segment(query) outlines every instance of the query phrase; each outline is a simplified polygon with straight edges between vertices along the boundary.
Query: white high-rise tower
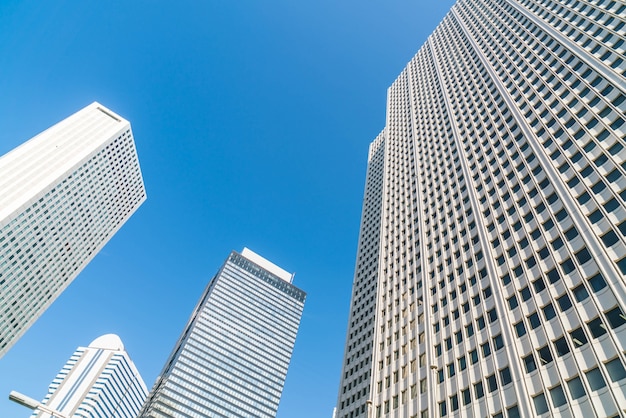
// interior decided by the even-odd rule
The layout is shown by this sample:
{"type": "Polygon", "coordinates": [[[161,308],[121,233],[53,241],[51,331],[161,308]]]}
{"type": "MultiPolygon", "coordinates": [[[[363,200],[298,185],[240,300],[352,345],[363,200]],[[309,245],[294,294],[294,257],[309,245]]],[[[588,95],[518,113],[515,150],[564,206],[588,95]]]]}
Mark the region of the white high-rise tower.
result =
{"type": "Polygon", "coordinates": [[[146,198],[145,191],[129,122],[96,102],[53,126],[0,158],[0,357],[4,354],[73,280],[132,214],[146,198]]]}
{"type": "MultiPolygon", "coordinates": [[[[136,367],[125,350],[122,342],[117,335],[107,334],[96,339],[87,347],[79,347],[55,378],[49,387],[49,391],[42,403],[48,408],[68,417],[129,418],[136,418],[148,392],[147,388],[136,367]]],[[[30,418],[54,418],[50,413],[35,411],[30,418]]]]}
{"type": "Polygon", "coordinates": [[[626,3],[612,0],[459,0],[388,90],[386,127],[371,146],[354,284],[337,408],[337,418],[372,417],[626,417],[626,148],[626,3]]]}

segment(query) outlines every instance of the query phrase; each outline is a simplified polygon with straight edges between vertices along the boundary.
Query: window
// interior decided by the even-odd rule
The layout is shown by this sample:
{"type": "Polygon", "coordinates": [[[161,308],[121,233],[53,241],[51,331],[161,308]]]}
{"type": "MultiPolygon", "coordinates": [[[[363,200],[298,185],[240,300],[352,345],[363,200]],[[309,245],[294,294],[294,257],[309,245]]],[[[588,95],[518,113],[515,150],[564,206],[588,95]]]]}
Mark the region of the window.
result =
{"type": "Polygon", "coordinates": [[[556,315],[555,309],[551,303],[549,303],[549,304],[542,308],[545,319],[548,321],[555,317],[556,315]]]}
{"type": "Polygon", "coordinates": [[[491,354],[491,350],[490,346],[488,342],[481,344],[481,348],[483,355],[483,357],[487,357],[491,354]]]}
{"type": "Polygon", "coordinates": [[[507,299],[507,300],[509,307],[511,310],[515,309],[518,305],[517,297],[514,295],[507,299]]]}
{"type": "Polygon", "coordinates": [[[567,400],[561,385],[559,385],[552,388],[550,390],[550,396],[553,404],[555,408],[557,408],[566,404],[567,400]]]}
{"type": "Polygon", "coordinates": [[[471,364],[476,364],[478,361],[478,354],[476,349],[469,351],[470,359],[471,364]]]}
{"type": "Polygon", "coordinates": [[[553,358],[550,351],[548,346],[547,345],[540,348],[537,350],[541,364],[545,365],[548,364],[553,361],[553,358]]]}
{"type": "Polygon", "coordinates": [[[586,393],[580,377],[577,376],[572,379],[568,381],[567,382],[567,383],[572,399],[578,399],[586,395],[586,393]]]}
{"type": "Polygon", "coordinates": [[[600,272],[589,279],[589,283],[593,291],[597,293],[598,292],[606,287],[607,285],[600,272]]]}
{"type": "Polygon", "coordinates": [[[443,402],[439,402],[439,409],[440,417],[443,417],[447,415],[447,408],[446,403],[444,400],[443,402]]]}
{"type": "Polygon", "coordinates": [[[611,381],[616,382],[625,378],[626,378],[626,371],[623,365],[618,357],[606,363],[605,364],[608,373],[611,381]]]}
{"type": "Polygon", "coordinates": [[[507,414],[508,418],[518,418],[522,417],[520,415],[519,409],[517,405],[514,405],[514,406],[507,408],[507,414]]]}
{"type": "Polygon", "coordinates": [[[495,374],[489,376],[487,376],[486,381],[487,379],[487,383],[488,389],[490,393],[495,391],[496,389],[497,391],[497,382],[495,374]]]}
{"type": "Polygon", "coordinates": [[[557,298],[557,302],[559,305],[560,310],[564,312],[573,306],[572,305],[571,300],[567,294],[563,294],[563,295],[557,298]]]}
{"type": "Polygon", "coordinates": [[[521,337],[526,334],[526,329],[523,321],[521,321],[513,325],[515,329],[518,337],[521,337]]]}
{"type": "Polygon", "coordinates": [[[572,289],[572,290],[577,301],[581,302],[588,298],[589,295],[586,289],[583,284],[582,284],[572,289]]]}
{"type": "Polygon", "coordinates": [[[493,338],[493,341],[496,352],[504,347],[504,344],[503,339],[501,334],[499,334],[493,338]]]}
{"type": "Polygon", "coordinates": [[[451,411],[457,411],[459,408],[458,395],[454,394],[456,395],[451,396],[450,399],[450,405],[451,411]]]}
{"type": "Polygon", "coordinates": [[[486,324],[483,316],[481,316],[475,321],[477,321],[477,325],[479,330],[480,330],[484,329],[486,324]]]}
{"type": "Polygon", "coordinates": [[[570,351],[569,347],[565,338],[563,337],[562,337],[554,341],[554,344],[556,352],[559,357],[568,354],[570,351]]]}
{"type": "Polygon", "coordinates": [[[587,343],[589,341],[588,340],[583,330],[580,327],[570,332],[570,335],[574,343],[575,347],[579,347],[587,343]]]}
{"type": "Polygon", "coordinates": [[[448,375],[449,377],[453,377],[455,374],[455,367],[454,363],[450,363],[447,367],[448,371],[448,375]]]}
{"type": "Polygon", "coordinates": [[[542,278],[540,278],[538,279],[532,283],[536,293],[538,293],[545,289],[545,283],[542,278]]]}
{"type": "Polygon", "coordinates": [[[466,369],[467,365],[466,357],[464,356],[463,356],[458,359],[459,365],[459,369],[462,371],[466,369]]]}
{"type": "Polygon", "coordinates": [[[529,321],[532,329],[534,329],[538,328],[541,324],[539,317],[536,312],[532,314],[528,317],[528,319],[529,321]]]}
{"type": "Polygon", "coordinates": [[[474,329],[473,324],[470,324],[464,328],[466,328],[466,333],[467,337],[472,337],[470,336],[474,335],[474,329]]]}
{"type": "Polygon", "coordinates": [[[596,391],[606,386],[606,383],[598,367],[589,370],[585,372],[587,379],[592,390],[596,391]]]}
{"type": "Polygon", "coordinates": [[[495,308],[494,308],[487,312],[489,318],[489,322],[492,323],[498,319],[497,313],[495,308]]]}
{"type": "Polygon", "coordinates": [[[506,385],[512,382],[512,378],[509,367],[506,367],[500,371],[500,374],[502,385],[506,385]]]}
{"type": "Polygon", "coordinates": [[[470,389],[468,388],[464,389],[463,389],[461,393],[462,401],[464,406],[470,404],[471,402],[471,398],[470,389]]]}
{"type": "Polygon", "coordinates": [[[539,415],[543,414],[547,412],[548,412],[548,407],[546,399],[544,394],[542,393],[532,397],[536,413],[539,415]]]}
{"type": "Polygon", "coordinates": [[[610,326],[615,329],[622,325],[626,323],[626,315],[622,311],[619,306],[618,306],[604,313],[610,326]]]}
{"type": "Polygon", "coordinates": [[[479,383],[474,384],[474,388],[475,396],[476,399],[480,399],[480,398],[484,397],[484,392],[483,383],[481,382],[477,382],[479,383]]]}
{"type": "Polygon", "coordinates": [[[527,286],[520,291],[521,296],[523,301],[527,301],[531,298],[531,294],[529,289],[527,286]]]}
{"type": "Polygon", "coordinates": [[[593,338],[598,338],[603,335],[607,333],[606,327],[602,322],[600,318],[595,318],[595,319],[587,323],[588,326],[593,338]]]}

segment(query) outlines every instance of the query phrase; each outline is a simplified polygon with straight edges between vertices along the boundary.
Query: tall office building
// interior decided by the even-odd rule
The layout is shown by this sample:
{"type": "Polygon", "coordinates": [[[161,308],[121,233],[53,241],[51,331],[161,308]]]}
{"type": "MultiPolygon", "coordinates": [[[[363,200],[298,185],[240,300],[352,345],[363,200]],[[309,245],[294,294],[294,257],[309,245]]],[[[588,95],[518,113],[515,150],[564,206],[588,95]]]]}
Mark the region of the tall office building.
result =
{"type": "Polygon", "coordinates": [[[139,416],[152,418],[169,417],[274,417],[277,411],[305,301],[305,293],[291,283],[294,276],[246,248],[240,254],[233,251],[217,274],[209,283],[199,301],[154,386],[139,416]]]}
{"type": "Polygon", "coordinates": [[[338,398],[337,417],[611,417],[626,416],[626,153],[625,99],[626,91],[626,3],[612,0],[459,0],[388,90],[386,127],[371,146],[346,347],[338,398]]]}
{"type": "MultiPolygon", "coordinates": [[[[42,403],[47,407],[67,417],[130,418],[136,418],[148,393],[147,387],[125,349],[118,335],[108,334],[95,339],[88,347],[79,347],[52,382],[48,393],[42,403]]],[[[37,411],[30,418],[52,418],[53,414],[37,411]]]]}
{"type": "Polygon", "coordinates": [[[18,339],[73,280],[132,214],[146,198],[139,165],[129,122],[97,103],[93,103],[38,135],[0,158],[0,357],[5,354],[18,339]]]}

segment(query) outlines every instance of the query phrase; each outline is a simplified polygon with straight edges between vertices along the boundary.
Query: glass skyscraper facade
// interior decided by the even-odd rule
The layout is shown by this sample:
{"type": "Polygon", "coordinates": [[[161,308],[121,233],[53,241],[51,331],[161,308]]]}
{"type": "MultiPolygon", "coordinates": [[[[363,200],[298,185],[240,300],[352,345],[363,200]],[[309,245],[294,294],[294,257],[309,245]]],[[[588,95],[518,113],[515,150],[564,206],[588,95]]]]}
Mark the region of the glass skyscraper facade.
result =
{"type": "Polygon", "coordinates": [[[277,411],[303,309],[306,294],[292,284],[293,275],[245,248],[241,254],[233,251],[217,274],[208,284],[154,386],[142,410],[141,417],[274,417],[277,411]]]}
{"type": "MultiPolygon", "coordinates": [[[[136,367],[125,350],[122,342],[117,335],[107,334],[96,339],[87,347],[79,347],[58,374],[49,386],[49,391],[42,403],[47,407],[67,417],[78,418],[136,418],[146,398],[148,390],[136,367]]],[[[53,418],[51,414],[36,410],[30,418],[53,418]]]]}
{"type": "Polygon", "coordinates": [[[94,103],[41,133],[0,158],[0,357],[5,354],[18,339],[62,292],[144,201],[146,196],[132,133],[129,122],[98,103],[94,103]]]}
{"type": "Polygon", "coordinates": [[[459,0],[388,90],[386,127],[371,145],[352,299],[337,407],[337,418],[370,417],[624,417],[626,401],[626,78],[626,3],[612,0],[459,0]]]}

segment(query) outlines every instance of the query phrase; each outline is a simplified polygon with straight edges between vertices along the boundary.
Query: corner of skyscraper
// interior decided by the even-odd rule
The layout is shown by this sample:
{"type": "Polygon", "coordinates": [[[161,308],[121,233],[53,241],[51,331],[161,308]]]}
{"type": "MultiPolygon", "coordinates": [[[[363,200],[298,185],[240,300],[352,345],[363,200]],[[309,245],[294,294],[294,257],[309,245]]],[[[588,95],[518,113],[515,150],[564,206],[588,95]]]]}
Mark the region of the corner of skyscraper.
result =
{"type": "Polygon", "coordinates": [[[249,417],[270,418],[276,415],[307,294],[292,284],[293,275],[245,247],[241,253],[231,252],[224,265],[208,284],[147,399],[140,416],[153,418],[170,417],[249,417]]]}
{"type": "Polygon", "coordinates": [[[0,158],[0,357],[5,354],[19,338],[63,291],[145,200],[146,196],[132,133],[129,122],[98,103],[93,103],[26,142],[0,158]]]}
{"type": "Polygon", "coordinates": [[[626,3],[612,0],[459,0],[389,88],[385,129],[370,146],[370,150],[348,328],[337,403],[337,418],[550,417],[626,417],[626,62],[626,3]]]}

